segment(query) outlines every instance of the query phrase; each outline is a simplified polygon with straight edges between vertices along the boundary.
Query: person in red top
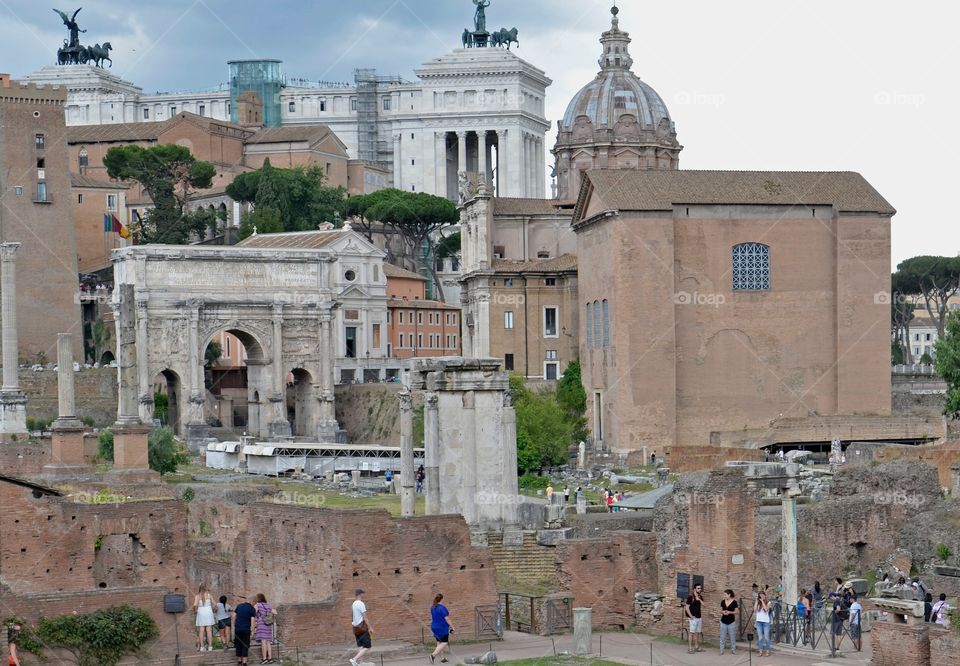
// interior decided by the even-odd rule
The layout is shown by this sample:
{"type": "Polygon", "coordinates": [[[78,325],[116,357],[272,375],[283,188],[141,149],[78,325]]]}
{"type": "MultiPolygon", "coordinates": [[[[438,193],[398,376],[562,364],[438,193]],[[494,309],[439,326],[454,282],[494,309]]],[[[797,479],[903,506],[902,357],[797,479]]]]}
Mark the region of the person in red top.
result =
{"type": "Polygon", "coordinates": [[[8,662],[8,666],[21,666],[17,650],[17,643],[21,629],[20,624],[12,624],[8,626],[8,649],[9,653],[8,662]]]}

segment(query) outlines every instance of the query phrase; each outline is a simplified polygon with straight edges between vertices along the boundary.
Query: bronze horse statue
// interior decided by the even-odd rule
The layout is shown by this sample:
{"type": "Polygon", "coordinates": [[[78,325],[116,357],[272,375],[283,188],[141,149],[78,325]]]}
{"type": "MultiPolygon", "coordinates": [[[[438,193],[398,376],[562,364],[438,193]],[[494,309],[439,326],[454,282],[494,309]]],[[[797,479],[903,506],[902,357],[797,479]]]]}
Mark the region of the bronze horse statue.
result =
{"type": "Polygon", "coordinates": [[[502,28],[498,31],[494,31],[491,35],[490,39],[493,46],[506,46],[509,51],[511,43],[516,43],[519,48],[518,29],[515,27],[510,30],[502,28]]]}
{"type": "Polygon", "coordinates": [[[105,60],[110,62],[110,66],[112,69],[112,60],[109,56],[109,53],[112,49],[110,42],[104,42],[103,45],[97,44],[91,47],[86,47],[87,55],[89,60],[93,61],[95,65],[102,68],[102,64],[105,60]]]}

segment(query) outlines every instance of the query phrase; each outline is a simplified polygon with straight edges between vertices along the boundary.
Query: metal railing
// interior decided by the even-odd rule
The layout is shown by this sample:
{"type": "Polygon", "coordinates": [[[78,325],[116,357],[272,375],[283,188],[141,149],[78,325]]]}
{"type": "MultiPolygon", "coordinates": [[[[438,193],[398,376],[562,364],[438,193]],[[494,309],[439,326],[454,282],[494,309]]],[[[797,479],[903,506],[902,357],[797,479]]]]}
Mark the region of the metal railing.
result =
{"type": "MultiPolygon", "coordinates": [[[[801,616],[797,612],[796,606],[775,599],[771,604],[770,641],[777,644],[799,647],[808,647],[812,650],[829,650],[832,657],[842,647],[844,639],[848,639],[855,650],[860,651],[856,644],[857,637],[853,635],[862,625],[854,626],[852,631],[849,620],[838,617],[829,601],[817,602],[801,616]]],[[[749,614],[742,613],[738,615],[738,640],[747,640],[747,633],[754,634],[754,640],[757,639],[755,612],[752,607],[749,614]]]]}
{"type": "Polygon", "coordinates": [[[475,607],[475,639],[488,638],[495,638],[501,641],[503,634],[503,618],[502,607],[499,603],[494,605],[478,606],[475,607]]]}

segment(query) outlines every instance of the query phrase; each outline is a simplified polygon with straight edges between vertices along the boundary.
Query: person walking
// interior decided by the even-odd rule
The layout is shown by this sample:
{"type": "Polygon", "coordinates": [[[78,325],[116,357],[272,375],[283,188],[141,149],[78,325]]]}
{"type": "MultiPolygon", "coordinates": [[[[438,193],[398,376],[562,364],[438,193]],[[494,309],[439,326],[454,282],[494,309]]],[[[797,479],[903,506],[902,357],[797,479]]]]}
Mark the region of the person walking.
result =
{"type": "Polygon", "coordinates": [[[760,591],[758,595],[757,601],[754,609],[756,621],[756,626],[758,638],[758,648],[760,651],[760,656],[770,656],[770,634],[771,620],[770,613],[771,605],[768,600],[766,591],[760,591]]]}
{"type": "Polygon", "coordinates": [[[724,652],[725,646],[725,642],[729,642],[732,654],[736,654],[736,617],[739,605],[735,598],[735,594],[730,588],[724,591],[724,596],[720,603],[721,610],[720,627],[720,643],[719,647],[721,656],[724,652]]]}
{"type": "Polygon", "coordinates": [[[702,651],[701,645],[702,631],[702,585],[696,585],[693,590],[692,594],[687,597],[685,608],[685,612],[689,623],[688,648],[688,653],[693,653],[702,651]]]}
{"type": "Polygon", "coordinates": [[[806,645],[809,637],[809,629],[811,605],[810,599],[806,588],[801,588],[796,604],[796,615],[801,627],[801,636],[803,644],[806,645]]]}
{"type": "Polygon", "coordinates": [[[216,623],[213,607],[213,598],[207,589],[206,584],[201,584],[194,601],[193,608],[196,614],[196,625],[198,632],[198,647],[200,652],[213,650],[213,627],[216,623]],[[204,638],[206,638],[206,649],[204,646],[204,638]]]}
{"type": "Polygon", "coordinates": [[[862,605],[860,604],[857,596],[854,593],[851,597],[852,602],[849,611],[849,624],[850,636],[853,642],[855,648],[858,652],[862,650],[861,633],[861,623],[862,605]]]}
{"type": "Polygon", "coordinates": [[[924,622],[927,623],[931,622],[932,611],[933,603],[933,598],[932,593],[926,593],[924,600],[924,622]]]}
{"type": "Polygon", "coordinates": [[[564,505],[569,504],[570,495],[570,491],[569,486],[564,485],[563,493],[564,505]]]}
{"type": "Polygon", "coordinates": [[[248,662],[251,639],[251,624],[256,615],[256,609],[245,598],[241,597],[241,602],[234,610],[233,633],[234,631],[234,643],[238,666],[245,666],[248,662]]]}
{"type": "Polygon", "coordinates": [[[14,623],[8,625],[7,629],[8,653],[8,666],[21,666],[21,664],[17,650],[17,643],[19,640],[19,635],[22,629],[21,625],[14,623]]]}
{"type": "Polygon", "coordinates": [[[352,605],[351,609],[352,613],[352,628],[358,649],[357,653],[350,661],[351,666],[360,666],[361,659],[372,647],[372,627],[370,623],[367,608],[363,598],[365,593],[363,589],[358,588],[355,592],[355,600],[352,605]]]}
{"type": "Polygon", "coordinates": [[[225,650],[229,650],[231,639],[231,613],[233,609],[228,603],[227,596],[221,594],[215,609],[215,618],[220,640],[223,645],[225,650]]]}
{"type": "Polygon", "coordinates": [[[949,610],[949,606],[946,600],[946,593],[941,593],[937,602],[933,604],[931,611],[931,621],[940,625],[945,625],[948,620],[948,615],[946,611],[949,610]]]}
{"type": "Polygon", "coordinates": [[[435,659],[439,657],[441,663],[448,663],[445,654],[449,647],[449,635],[455,631],[448,619],[449,612],[445,605],[440,602],[443,600],[443,593],[438,593],[434,599],[431,609],[431,630],[437,642],[437,647],[430,656],[431,663],[434,663],[435,659]]]}
{"type": "Polygon", "coordinates": [[[425,473],[424,466],[421,464],[418,468],[415,474],[415,483],[416,481],[415,491],[418,495],[423,492],[423,485],[425,477],[425,473]]]}
{"type": "Polygon", "coordinates": [[[255,598],[256,622],[256,627],[254,633],[254,638],[260,642],[261,658],[261,664],[270,664],[275,663],[272,657],[272,646],[274,625],[277,612],[267,601],[266,596],[262,593],[258,593],[255,598]]]}

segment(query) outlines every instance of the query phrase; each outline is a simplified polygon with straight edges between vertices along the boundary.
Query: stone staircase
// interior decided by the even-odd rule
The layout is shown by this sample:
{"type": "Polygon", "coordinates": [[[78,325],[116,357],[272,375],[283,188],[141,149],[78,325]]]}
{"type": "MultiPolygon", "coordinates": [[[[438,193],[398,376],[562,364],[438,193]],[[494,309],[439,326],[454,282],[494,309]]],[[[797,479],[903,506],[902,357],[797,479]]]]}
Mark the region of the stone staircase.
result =
{"type": "Polygon", "coordinates": [[[502,535],[498,532],[491,532],[488,536],[488,547],[496,568],[498,588],[509,587],[498,590],[503,592],[542,593],[555,591],[561,588],[555,565],[556,548],[537,545],[536,532],[524,532],[522,546],[504,546],[502,535]]]}

